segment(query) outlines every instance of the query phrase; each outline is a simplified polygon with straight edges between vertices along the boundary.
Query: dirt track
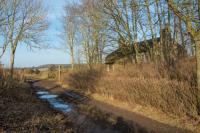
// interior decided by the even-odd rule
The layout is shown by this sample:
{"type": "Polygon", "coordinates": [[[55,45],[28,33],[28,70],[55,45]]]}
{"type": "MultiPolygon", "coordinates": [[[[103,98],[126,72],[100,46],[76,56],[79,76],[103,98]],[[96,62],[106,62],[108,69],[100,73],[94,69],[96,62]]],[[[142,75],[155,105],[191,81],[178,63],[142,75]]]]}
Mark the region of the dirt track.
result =
{"type": "MultiPolygon", "coordinates": [[[[148,118],[138,114],[121,109],[108,104],[93,100],[93,99],[81,101],[80,102],[79,98],[73,97],[74,93],[78,95],[79,95],[78,92],[71,91],[68,89],[63,88],[55,82],[46,80],[42,80],[34,83],[33,84],[34,87],[38,89],[38,88],[47,90],[52,93],[54,94],[58,94],[61,98],[68,102],[69,102],[73,103],[76,110],[69,114],[74,122],[77,123],[77,126],[80,126],[80,130],[85,129],[85,132],[130,132],[147,133],[151,132],[162,133],[189,133],[192,131],[185,130],[167,125],[154,120],[148,118]],[[113,119],[114,122],[110,121],[109,119],[113,119]]],[[[85,97],[82,94],[81,97],[85,97]]]]}

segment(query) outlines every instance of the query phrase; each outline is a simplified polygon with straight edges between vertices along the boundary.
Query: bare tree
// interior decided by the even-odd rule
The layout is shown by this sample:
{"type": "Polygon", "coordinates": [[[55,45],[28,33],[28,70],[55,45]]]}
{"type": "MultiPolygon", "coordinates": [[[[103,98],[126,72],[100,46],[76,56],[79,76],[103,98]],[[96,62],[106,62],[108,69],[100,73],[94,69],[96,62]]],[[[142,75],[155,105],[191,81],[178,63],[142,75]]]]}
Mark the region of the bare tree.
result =
{"type": "MultiPolygon", "coordinates": [[[[182,11],[173,0],[168,0],[168,4],[170,8],[178,18],[182,20],[186,25],[187,30],[196,45],[196,52],[197,70],[197,76],[198,94],[198,106],[200,110],[200,11],[199,13],[200,7],[200,0],[196,0],[195,3],[197,4],[193,5],[193,8],[192,12],[188,13],[189,12],[184,12],[183,8],[182,11]],[[192,16],[191,15],[191,14],[196,14],[192,16]],[[198,6],[195,6],[196,5],[198,6]]],[[[182,4],[190,5],[194,4],[185,0],[185,4],[183,0],[182,4]]]]}
{"type": "Polygon", "coordinates": [[[5,11],[6,1],[4,0],[0,0],[0,34],[2,43],[0,45],[1,52],[0,55],[0,59],[1,59],[5,52],[7,47],[8,43],[7,39],[3,39],[4,36],[7,36],[7,34],[5,34],[6,32],[4,27],[2,26],[6,24],[5,22],[6,20],[5,11]]]}
{"type": "Polygon", "coordinates": [[[92,1],[94,0],[81,0],[81,3],[75,6],[76,5],[71,5],[65,9],[68,11],[68,20],[67,24],[65,21],[66,26],[69,22],[69,15],[71,19],[72,18],[73,22],[71,26],[70,25],[71,30],[66,30],[66,34],[67,33],[71,32],[70,35],[66,36],[68,41],[69,40],[71,39],[68,37],[75,37],[79,43],[77,47],[74,47],[74,44],[70,43],[68,43],[69,50],[71,46],[70,56],[73,53],[78,53],[74,51],[82,48],[82,52],[84,56],[84,58],[80,58],[84,60],[83,62],[86,62],[91,69],[93,63],[102,63],[103,50],[104,50],[106,38],[105,33],[105,26],[106,20],[105,20],[102,12],[101,11],[102,5],[100,1],[98,0],[92,1]],[[72,49],[72,45],[73,47],[73,52],[72,49]],[[73,9],[73,11],[69,11],[73,9]]]}
{"type": "Polygon", "coordinates": [[[18,46],[20,43],[21,45],[25,44],[31,48],[35,47],[37,48],[41,48],[41,45],[44,40],[43,41],[44,31],[48,28],[48,24],[46,20],[47,13],[45,9],[44,9],[42,5],[42,1],[36,0],[7,0],[5,12],[7,19],[6,18],[6,23],[3,28],[4,29],[5,29],[6,40],[8,40],[11,49],[10,66],[10,73],[12,78],[13,72],[15,58],[15,54],[18,46]]]}
{"type": "Polygon", "coordinates": [[[65,13],[63,19],[64,17],[63,24],[64,32],[63,34],[67,49],[69,50],[69,52],[71,59],[71,66],[72,70],[74,69],[75,57],[74,58],[75,54],[74,56],[75,50],[74,52],[75,48],[75,37],[77,28],[76,19],[76,13],[75,13],[77,8],[76,8],[75,4],[69,4],[71,5],[66,5],[64,9],[65,13]]]}
{"type": "MultiPolygon", "coordinates": [[[[150,8],[150,5],[148,0],[145,0],[145,4],[147,11],[148,24],[150,29],[151,37],[152,37],[153,45],[154,46],[151,52],[152,56],[152,60],[157,64],[159,63],[157,63],[158,61],[159,52],[158,47],[158,43],[156,37],[156,33],[153,27],[154,26],[153,24],[153,20],[150,8]]],[[[157,5],[156,8],[157,6],[156,10],[157,14],[158,14],[159,14],[158,3],[158,1],[155,1],[156,5],[157,5]]],[[[161,19],[159,15],[158,15],[158,19],[160,28],[162,28],[161,24],[161,20],[159,19],[161,19]]]]}

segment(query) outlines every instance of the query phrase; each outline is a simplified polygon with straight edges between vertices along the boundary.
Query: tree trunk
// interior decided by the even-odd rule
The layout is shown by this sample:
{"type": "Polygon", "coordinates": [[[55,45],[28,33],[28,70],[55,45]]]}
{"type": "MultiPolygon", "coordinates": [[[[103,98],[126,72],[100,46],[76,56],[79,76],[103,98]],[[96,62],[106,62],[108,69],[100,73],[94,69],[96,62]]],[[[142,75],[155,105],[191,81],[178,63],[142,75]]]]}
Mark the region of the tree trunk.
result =
{"type": "Polygon", "coordinates": [[[163,37],[161,33],[162,33],[162,23],[161,12],[163,11],[159,11],[162,9],[159,8],[159,4],[160,0],[156,0],[156,11],[158,19],[160,31],[160,43],[157,45],[159,45],[157,51],[158,49],[159,60],[160,62],[164,60],[164,57],[162,49],[163,50],[162,46],[163,44],[163,38],[162,40],[163,37]]]}
{"type": "Polygon", "coordinates": [[[139,61],[139,56],[137,44],[138,43],[134,44],[134,48],[135,54],[134,53],[135,57],[134,56],[135,59],[135,63],[137,64],[139,61]]]}
{"type": "MultiPolygon", "coordinates": [[[[196,67],[197,71],[197,90],[198,88],[197,92],[198,90],[197,95],[197,102],[198,106],[197,104],[198,110],[198,114],[200,114],[200,33],[198,33],[196,37],[194,39],[196,46],[196,61],[197,67],[196,65],[197,69],[196,67]]],[[[198,0],[198,15],[200,21],[200,0],[198,0]]],[[[198,28],[200,28],[199,26],[198,28]]]]}
{"type": "Polygon", "coordinates": [[[10,63],[10,77],[13,78],[14,66],[15,52],[13,51],[11,52],[10,63]]]}
{"type": "Polygon", "coordinates": [[[200,0],[198,0],[198,16],[200,20],[200,0]]]}
{"type": "Polygon", "coordinates": [[[96,46],[95,51],[96,51],[95,54],[95,63],[99,63],[100,62],[99,59],[99,42],[98,33],[94,33],[96,34],[95,37],[95,48],[96,46]]]}
{"type": "Polygon", "coordinates": [[[72,47],[71,50],[71,69],[74,70],[74,51],[72,47]]]}
{"type": "Polygon", "coordinates": [[[196,60],[197,74],[197,104],[199,105],[197,105],[199,113],[200,113],[200,38],[199,40],[200,36],[200,33],[198,36],[194,38],[196,46],[196,60]]]}
{"type": "Polygon", "coordinates": [[[145,0],[145,2],[146,6],[145,4],[147,11],[148,22],[150,30],[150,31],[152,38],[153,42],[153,46],[154,46],[151,50],[151,55],[152,61],[156,63],[156,59],[157,47],[157,40],[155,40],[155,37],[153,27],[152,18],[150,8],[149,1],[147,0],[145,0]]]}

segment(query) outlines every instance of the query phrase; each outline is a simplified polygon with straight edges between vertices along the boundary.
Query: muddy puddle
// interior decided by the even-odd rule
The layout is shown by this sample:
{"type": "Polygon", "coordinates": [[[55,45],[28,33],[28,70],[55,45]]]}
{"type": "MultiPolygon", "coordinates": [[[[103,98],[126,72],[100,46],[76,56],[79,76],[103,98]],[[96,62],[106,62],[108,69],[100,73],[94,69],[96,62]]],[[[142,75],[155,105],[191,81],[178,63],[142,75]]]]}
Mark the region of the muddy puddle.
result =
{"type": "Polygon", "coordinates": [[[48,101],[51,106],[56,110],[60,111],[64,113],[67,113],[71,111],[72,109],[72,105],[66,102],[65,102],[59,98],[58,99],[58,95],[54,94],[50,94],[49,92],[45,91],[37,91],[36,93],[39,99],[43,100],[48,101]]]}

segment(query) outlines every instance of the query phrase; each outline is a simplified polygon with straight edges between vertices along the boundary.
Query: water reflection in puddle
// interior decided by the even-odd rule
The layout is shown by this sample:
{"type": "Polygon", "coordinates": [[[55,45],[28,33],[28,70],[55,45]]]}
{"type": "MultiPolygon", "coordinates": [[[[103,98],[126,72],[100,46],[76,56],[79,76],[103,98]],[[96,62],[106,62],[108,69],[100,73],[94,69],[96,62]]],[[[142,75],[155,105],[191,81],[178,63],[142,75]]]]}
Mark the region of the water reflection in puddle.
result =
{"type": "Polygon", "coordinates": [[[41,99],[50,99],[58,97],[57,95],[45,94],[38,97],[41,99]]]}
{"type": "Polygon", "coordinates": [[[58,98],[58,95],[54,95],[49,93],[50,92],[44,91],[38,91],[37,94],[39,98],[43,100],[47,100],[52,106],[54,108],[57,110],[64,112],[62,113],[66,113],[70,111],[71,111],[71,107],[70,104],[65,102],[58,98]]]}
{"type": "Polygon", "coordinates": [[[37,95],[42,95],[49,94],[49,92],[44,91],[40,91],[35,93],[39,94],[37,95]]]}

